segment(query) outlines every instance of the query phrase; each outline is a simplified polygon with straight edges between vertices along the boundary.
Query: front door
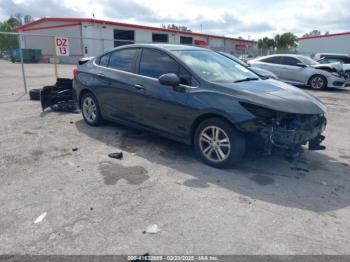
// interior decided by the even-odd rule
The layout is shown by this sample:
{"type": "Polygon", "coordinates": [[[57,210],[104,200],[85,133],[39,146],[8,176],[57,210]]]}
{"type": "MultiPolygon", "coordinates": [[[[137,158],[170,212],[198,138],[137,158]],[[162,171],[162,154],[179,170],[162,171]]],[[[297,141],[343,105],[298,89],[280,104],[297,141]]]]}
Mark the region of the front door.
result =
{"type": "Polygon", "coordinates": [[[280,71],[281,79],[292,84],[296,84],[300,85],[304,83],[307,76],[306,74],[307,74],[305,67],[301,66],[301,61],[293,57],[286,56],[282,56],[284,57],[281,57],[281,62],[280,71]]]}
{"type": "Polygon", "coordinates": [[[185,131],[184,124],[184,120],[188,114],[189,109],[187,103],[188,94],[184,91],[175,91],[172,87],[161,85],[158,81],[159,76],[168,73],[174,73],[179,76],[183,84],[190,85],[191,77],[188,72],[184,69],[172,58],[164,52],[148,48],[144,48],[141,55],[138,72],[140,76],[140,85],[142,85],[144,89],[145,101],[145,106],[139,114],[142,114],[143,122],[146,125],[169,134],[179,136],[184,136],[185,131]]]}

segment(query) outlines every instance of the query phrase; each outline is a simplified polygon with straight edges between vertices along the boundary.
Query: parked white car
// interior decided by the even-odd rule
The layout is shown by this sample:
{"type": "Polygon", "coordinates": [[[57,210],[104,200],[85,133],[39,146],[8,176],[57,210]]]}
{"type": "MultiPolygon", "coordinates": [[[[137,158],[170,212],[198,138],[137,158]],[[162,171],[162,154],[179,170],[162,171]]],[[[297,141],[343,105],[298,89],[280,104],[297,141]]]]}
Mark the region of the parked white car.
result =
{"type": "Polygon", "coordinates": [[[342,65],[338,63],[332,64],[321,64],[307,56],[291,54],[280,54],[278,55],[273,55],[262,57],[249,61],[250,64],[255,67],[259,67],[263,69],[268,70],[275,74],[280,80],[290,84],[302,86],[309,86],[314,89],[335,88],[344,88],[346,85],[346,80],[343,74],[343,70],[342,65]]]}
{"type": "Polygon", "coordinates": [[[323,53],[317,53],[314,58],[315,58],[315,60],[322,64],[336,63],[340,63],[342,64],[345,75],[348,81],[350,81],[350,55],[343,54],[323,53]]]}

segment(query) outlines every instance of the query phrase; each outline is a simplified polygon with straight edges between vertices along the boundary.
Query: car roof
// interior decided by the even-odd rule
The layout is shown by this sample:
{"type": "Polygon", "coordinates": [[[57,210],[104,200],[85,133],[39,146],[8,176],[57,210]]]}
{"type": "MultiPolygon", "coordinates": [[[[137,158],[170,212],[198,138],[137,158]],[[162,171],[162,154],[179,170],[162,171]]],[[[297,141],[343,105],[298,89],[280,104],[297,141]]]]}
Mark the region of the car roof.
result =
{"type": "Polygon", "coordinates": [[[265,59],[271,57],[282,57],[280,56],[289,57],[297,58],[304,57],[309,57],[304,55],[298,54],[272,54],[274,55],[270,55],[262,57],[257,58],[256,60],[260,60],[265,59]]]}
{"type": "Polygon", "coordinates": [[[332,53],[317,53],[316,56],[327,55],[327,56],[331,56],[346,57],[350,57],[350,55],[346,54],[332,53]]]}
{"type": "Polygon", "coordinates": [[[126,45],[119,47],[115,48],[118,49],[126,48],[130,47],[149,48],[153,48],[163,50],[173,51],[180,50],[198,50],[196,51],[203,50],[201,51],[205,50],[212,51],[206,48],[199,47],[188,45],[184,45],[168,44],[164,44],[160,43],[158,44],[134,44],[126,45]]]}

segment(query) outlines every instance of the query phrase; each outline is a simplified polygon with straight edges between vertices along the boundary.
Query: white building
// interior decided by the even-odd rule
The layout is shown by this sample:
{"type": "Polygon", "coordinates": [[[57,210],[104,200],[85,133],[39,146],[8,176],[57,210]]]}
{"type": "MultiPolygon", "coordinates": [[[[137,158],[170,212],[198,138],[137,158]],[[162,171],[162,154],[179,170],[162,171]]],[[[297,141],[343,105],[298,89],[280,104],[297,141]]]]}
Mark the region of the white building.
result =
{"type": "Polygon", "coordinates": [[[102,53],[120,45],[130,43],[161,43],[194,45],[207,47],[217,51],[224,51],[236,55],[256,53],[256,42],[248,40],[190,32],[139,25],[85,18],[43,18],[16,28],[18,32],[29,33],[22,37],[22,48],[41,49],[43,55],[42,60],[47,61],[53,54],[53,36],[68,37],[69,41],[69,57],[60,57],[59,60],[64,63],[75,63],[82,57],[87,56],[94,56],[102,53]]]}
{"type": "Polygon", "coordinates": [[[325,35],[302,37],[298,39],[299,41],[298,52],[303,54],[312,55],[319,53],[331,53],[350,54],[350,32],[345,32],[343,33],[331,34],[325,35]]]}

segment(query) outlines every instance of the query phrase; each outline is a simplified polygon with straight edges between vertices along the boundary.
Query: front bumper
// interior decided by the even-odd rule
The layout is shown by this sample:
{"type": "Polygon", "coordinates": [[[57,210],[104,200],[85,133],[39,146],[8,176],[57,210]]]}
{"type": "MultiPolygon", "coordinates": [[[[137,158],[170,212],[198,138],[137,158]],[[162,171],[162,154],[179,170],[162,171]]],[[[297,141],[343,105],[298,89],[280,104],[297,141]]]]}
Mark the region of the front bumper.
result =
{"type": "Polygon", "coordinates": [[[290,120],[295,122],[287,126],[280,123],[275,123],[260,130],[260,134],[265,141],[267,149],[273,146],[279,147],[287,149],[294,149],[302,145],[309,143],[309,150],[320,150],[326,148],[319,144],[324,140],[324,136],[321,135],[324,130],[325,130],[327,122],[326,118],[322,115],[314,115],[302,120],[290,120]]]}
{"type": "Polygon", "coordinates": [[[349,80],[346,80],[345,78],[333,75],[327,77],[328,85],[329,88],[340,88],[338,89],[346,88],[350,85],[349,80]]]}
{"type": "Polygon", "coordinates": [[[313,116],[307,123],[303,123],[303,125],[298,128],[291,129],[283,127],[277,124],[274,124],[269,127],[262,129],[260,133],[262,137],[271,141],[273,145],[284,147],[288,147],[292,146],[303,145],[309,141],[315,138],[319,135],[326,129],[327,121],[324,116],[313,116]]]}

